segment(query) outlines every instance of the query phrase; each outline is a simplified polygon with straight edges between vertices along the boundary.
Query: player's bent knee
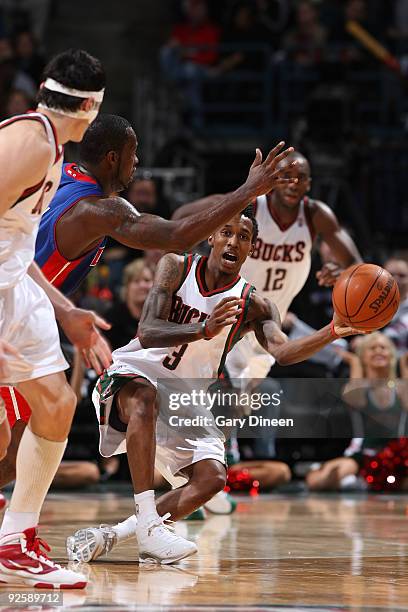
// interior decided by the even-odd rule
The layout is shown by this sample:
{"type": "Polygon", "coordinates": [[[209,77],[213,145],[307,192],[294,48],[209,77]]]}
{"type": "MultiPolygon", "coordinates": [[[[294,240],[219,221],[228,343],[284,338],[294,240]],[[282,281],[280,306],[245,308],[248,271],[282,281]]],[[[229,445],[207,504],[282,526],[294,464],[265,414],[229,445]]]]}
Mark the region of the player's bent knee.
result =
{"type": "Polygon", "coordinates": [[[118,407],[121,420],[127,423],[133,417],[141,417],[144,419],[157,418],[158,407],[156,401],[157,394],[154,387],[135,383],[129,383],[118,393],[118,407]]]}
{"type": "Polygon", "coordinates": [[[54,409],[58,415],[62,417],[67,416],[73,416],[77,403],[77,398],[74,392],[67,382],[62,391],[60,396],[54,405],[54,409]]]}
{"type": "Polygon", "coordinates": [[[223,490],[226,484],[226,469],[221,465],[219,470],[213,471],[215,472],[207,477],[205,484],[205,490],[207,495],[209,500],[218,492],[223,490]]]}
{"type": "Polygon", "coordinates": [[[46,402],[42,405],[38,405],[33,409],[30,424],[32,431],[39,436],[51,439],[62,439],[61,436],[67,436],[71,425],[77,402],[76,394],[67,383],[62,386],[59,398],[48,397],[46,402]]]}

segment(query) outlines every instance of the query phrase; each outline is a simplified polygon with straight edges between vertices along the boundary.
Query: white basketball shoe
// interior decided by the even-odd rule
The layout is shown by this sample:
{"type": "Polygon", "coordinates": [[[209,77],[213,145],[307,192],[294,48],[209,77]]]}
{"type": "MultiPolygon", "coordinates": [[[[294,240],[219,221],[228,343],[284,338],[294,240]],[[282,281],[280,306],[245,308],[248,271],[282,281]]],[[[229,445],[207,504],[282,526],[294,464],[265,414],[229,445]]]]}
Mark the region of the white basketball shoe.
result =
{"type": "Polygon", "coordinates": [[[111,526],[102,524],[100,527],[90,527],[78,530],[72,536],[68,536],[66,542],[67,556],[70,561],[87,563],[96,559],[102,555],[107,555],[118,542],[118,538],[117,534],[111,526]]]}
{"type": "Polygon", "coordinates": [[[174,533],[174,527],[166,523],[170,517],[170,512],[161,517],[157,516],[157,518],[145,524],[138,521],[136,528],[136,535],[138,542],[140,563],[148,563],[171,564],[197,553],[197,548],[196,544],[179,536],[174,533]]]}

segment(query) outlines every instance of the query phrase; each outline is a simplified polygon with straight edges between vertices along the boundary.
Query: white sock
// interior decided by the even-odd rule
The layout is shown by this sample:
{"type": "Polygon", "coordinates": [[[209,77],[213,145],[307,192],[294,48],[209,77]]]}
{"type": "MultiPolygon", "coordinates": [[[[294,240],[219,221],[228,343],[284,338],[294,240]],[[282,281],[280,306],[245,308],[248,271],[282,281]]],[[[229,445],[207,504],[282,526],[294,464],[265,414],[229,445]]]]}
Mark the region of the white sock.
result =
{"type": "Polygon", "coordinates": [[[26,427],[22,437],[17,454],[16,467],[16,480],[9,508],[3,520],[0,535],[8,533],[20,532],[29,527],[35,527],[38,523],[39,516],[44,500],[64,453],[67,441],[61,442],[51,441],[38,436],[26,427]]]}
{"type": "Polygon", "coordinates": [[[138,526],[145,525],[145,524],[157,519],[158,515],[155,502],[154,490],[148,490],[141,493],[134,495],[137,522],[138,526]]]}
{"type": "Polygon", "coordinates": [[[135,537],[136,531],[137,519],[135,515],[132,515],[124,521],[117,524],[112,527],[116,534],[119,542],[129,539],[127,538],[135,537]]]}
{"type": "Polygon", "coordinates": [[[0,533],[0,537],[1,536],[12,533],[21,532],[25,530],[38,524],[39,517],[39,513],[23,512],[11,512],[8,508],[4,515],[0,533]]]}

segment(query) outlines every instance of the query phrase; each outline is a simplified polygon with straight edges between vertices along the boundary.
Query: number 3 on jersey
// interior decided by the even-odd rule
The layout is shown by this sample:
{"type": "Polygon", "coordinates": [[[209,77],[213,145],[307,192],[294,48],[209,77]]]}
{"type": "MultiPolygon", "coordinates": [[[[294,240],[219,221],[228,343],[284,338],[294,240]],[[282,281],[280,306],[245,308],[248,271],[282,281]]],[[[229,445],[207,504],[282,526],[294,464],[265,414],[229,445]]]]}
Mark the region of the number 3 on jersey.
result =
{"type": "Polygon", "coordinates": [[[179,364],[187,348],[188,344],[186,343],[177,348],[172,354],[166,357],[163,361],[163,366],[170,370],[175,370],[179,364]]]}
{"type": "Polygon", "coordinates": [[[265,284],[262,291],[272,291],[281,290],[284,284],[284,280],[286,276],[286,269],[280,268],[268,268],[267,271],[265,284]]]}

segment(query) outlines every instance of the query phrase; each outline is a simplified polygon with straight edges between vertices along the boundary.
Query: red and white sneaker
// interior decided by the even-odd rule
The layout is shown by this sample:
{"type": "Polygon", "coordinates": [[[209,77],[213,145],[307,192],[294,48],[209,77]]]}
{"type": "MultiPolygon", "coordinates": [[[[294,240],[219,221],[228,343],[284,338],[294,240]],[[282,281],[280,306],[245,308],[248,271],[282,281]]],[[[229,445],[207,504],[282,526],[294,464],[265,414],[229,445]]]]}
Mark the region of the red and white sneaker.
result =
{"type": "Polygon", "coordinates": [[[84,575],[61,567],[52,561],[41,548],[50,551],[48,544],[39,538],[35,528],[30,528],[20,533],[9,534],[0,538],[0,583],[4,583],[16,585],[26,585],[37,588],[58,589],[84,589],[88,581],[84,575]]]}

